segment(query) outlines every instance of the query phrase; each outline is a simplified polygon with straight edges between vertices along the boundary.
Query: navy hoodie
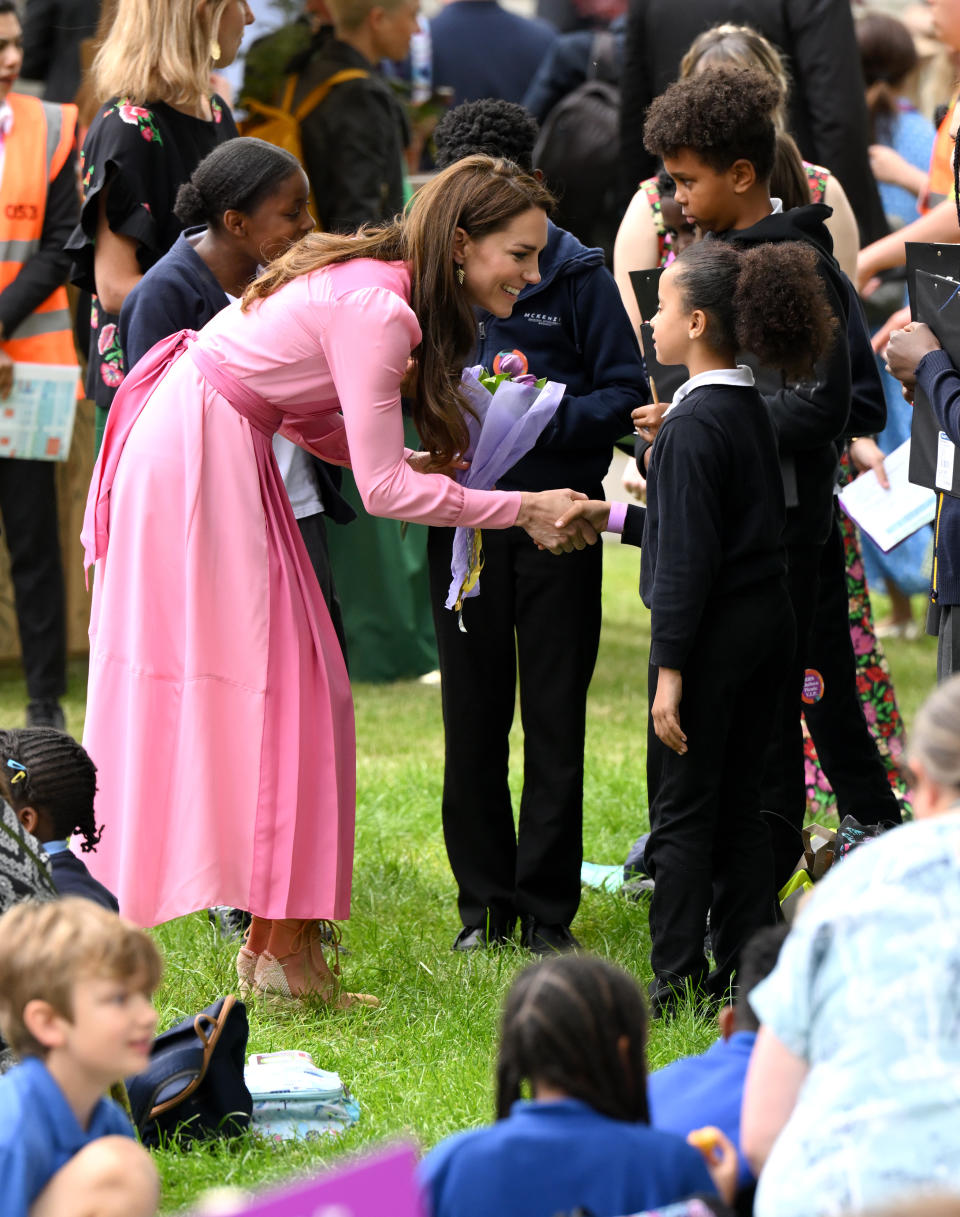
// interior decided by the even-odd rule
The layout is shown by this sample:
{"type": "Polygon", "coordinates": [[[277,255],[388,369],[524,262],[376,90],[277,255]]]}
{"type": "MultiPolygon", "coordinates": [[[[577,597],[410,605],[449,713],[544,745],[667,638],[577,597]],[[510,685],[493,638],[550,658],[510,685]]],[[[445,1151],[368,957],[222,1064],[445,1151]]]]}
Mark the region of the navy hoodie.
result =
{"type": "Polygon", "coordinates": [[[837,444],[847,432],[852,392],[851,362],[848,336],[849,297],[842,272],[832,256],[832,239],[824,223],[832,210],[818,203],[767,216],[750,228],[717,234],[717,238],[744,247],[773,242],[800,241],[811,246],[817,254],[819,271],[830,306],[838,323],[838,334],[829,353],[817,368],[817,381],[794,385],[766,369],[760,370],[748,352],[746,362],[753,367],[776,428],[787,508],[785,544],[824,544],[833,525],[833,495],[837,474],[837,444]]]}
{"type": "Polygon", "coordinates": [[[498,489],[534,491],[569,487],[600,499],[602,480],[608,469],[614,442],[632,431],[631,411],[648,400],[648,390],[638,343],[614,280],[604,266],[602,250],[586,247],[568,232],[549,223],[548,242],[540,258],[541,281],[522,290],[509,318],[500,319],[485,311],[479,312],[479,348],[476,361],[491,371],[497,353],[514,350],[522,351],[531,374],[564,383],[568,387],[556,414],[533,449],[498,481],[498,489]]]}

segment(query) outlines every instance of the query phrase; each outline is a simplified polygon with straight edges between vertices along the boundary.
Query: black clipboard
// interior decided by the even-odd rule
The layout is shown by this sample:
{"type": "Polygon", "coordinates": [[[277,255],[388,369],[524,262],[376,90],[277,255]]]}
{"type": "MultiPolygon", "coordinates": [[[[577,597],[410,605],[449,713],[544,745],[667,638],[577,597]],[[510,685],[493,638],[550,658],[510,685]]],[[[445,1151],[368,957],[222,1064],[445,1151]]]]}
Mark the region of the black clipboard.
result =
{"type": "MultiPolygon", "coordinates": [[[[915,319],[928,325],[956,366],[960,367],[960,276],[953,278],[915,268],[912,275],[911,311],[915,319]]],[[[949,442],[941,433],[940,426],[932,407],[920,388],[916,390],[911,431],[911,450],[908,476],[911,482],[960,498],[960,454],[954,452],[951,486],[939,485],[937,479],[939,458],[944,444],[949,442]]],[[[960,251],[955,247],[946,247],[952,251],[952,259],[960,263],[960,251]]]]}
{"type": "Polygon", "coordinates": [[[641,317],[640,343],[648,378],[654,382],[660,401],[671,401],[676,390],[688,379],[686,369],[678,365],[661,365],[656,357],[652,331],[649,323],[659,307],[658,290],[662,267],[648,270],[630,271],[629,276],[641,317]]]}

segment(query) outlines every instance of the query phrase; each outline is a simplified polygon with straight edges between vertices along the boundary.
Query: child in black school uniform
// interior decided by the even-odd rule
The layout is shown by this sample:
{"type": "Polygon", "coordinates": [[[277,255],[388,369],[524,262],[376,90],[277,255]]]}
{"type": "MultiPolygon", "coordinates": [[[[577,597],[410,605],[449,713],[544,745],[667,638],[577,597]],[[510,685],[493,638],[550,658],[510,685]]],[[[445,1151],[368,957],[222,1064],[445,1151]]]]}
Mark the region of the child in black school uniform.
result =
{"type": "Polygon", "coordinates": [[[81,849],[86,852],[94,851],[102,835],[94,820],[94,799],[96,791],[96,767],[80,743],[64,732],[48,728],[0,729],[0,792],[9,802],[23,827],[38,839],[49,858],[53,880],[59,894],[84,897],[113,912],[118,912],[118,900],[108,889],[91,875],[83,861],[67,847],[67,838],[78,834],[82,839],[81,849]]]}
{"type": "Polygon", "coordinates": [[[655,881],[650,914],[654,979],[650,992],[655,1011],[672,1008],[687,987],[718,996],[728,987],[742,946],[756,929],[776,919],[770,836],[761,816],[761,766],[787,670],[782,657],[793,648],[793,620],[785,582],[786,563],[782,542],[785,508],[773,423],[749,368],[736,365],[737,351],[748,349],[764,364],[795,376],[807,374],[836,333],[813,251],[799,242],[755,246],[745,250],[717,241],[692,246],[662,275],[659,310],[652,323],[659,363],[685,366],[691,377],[677,392],[653,443],[648,469],[647,508],[586,501],[573,506],[564,519],[586,517],[597,530],[621,531],[625,542],[642,545],[641,596],[651,611],[647,776],[651,831],[644,860],[655,881]],[[709,910],[716,970],[710,976],[702,944],[709,910]]]}

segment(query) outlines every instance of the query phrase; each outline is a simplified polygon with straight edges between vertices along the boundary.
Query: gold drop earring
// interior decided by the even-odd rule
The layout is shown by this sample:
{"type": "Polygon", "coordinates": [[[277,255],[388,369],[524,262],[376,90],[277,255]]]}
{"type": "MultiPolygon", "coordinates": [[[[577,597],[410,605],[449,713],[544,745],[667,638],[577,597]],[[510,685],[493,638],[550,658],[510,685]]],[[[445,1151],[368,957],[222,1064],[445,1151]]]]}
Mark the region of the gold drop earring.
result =
{"type": "Polygon", "coordinates": [[[463,266],[458,264],[456,268],[456,275],[458,283],[462,286],[465,280],[465,271],[463,266]]]}
{"type": "Polygon", "coordinates": [[[221,49],[219,43],[216,38],[211,38],[209,50],[212,61],[215,63],[219,62],[221,55],[221,49]]]}

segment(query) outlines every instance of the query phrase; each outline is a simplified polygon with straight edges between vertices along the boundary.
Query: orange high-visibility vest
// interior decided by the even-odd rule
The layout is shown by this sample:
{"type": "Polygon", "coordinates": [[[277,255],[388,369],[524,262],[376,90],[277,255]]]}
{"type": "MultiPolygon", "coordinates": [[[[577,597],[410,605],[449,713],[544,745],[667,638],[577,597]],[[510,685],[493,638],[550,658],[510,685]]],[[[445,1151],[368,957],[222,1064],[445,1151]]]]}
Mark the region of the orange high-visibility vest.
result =
{"type": "MultiPolygon", "coordinates": [[[[31,96],[11,92],[6,98],[13,111],[13,126],[6,140],[0,191],[0,293],[14,280],[24,264],[39,251],[49,185],[63,167],[74,145],[78,112],[76,105],[47,103],[31,96]]],[[[13,361],[70,365],[78,365],[73,339],[71,321],[65,287],[61,285],[0,344],[13,361]]]]}

